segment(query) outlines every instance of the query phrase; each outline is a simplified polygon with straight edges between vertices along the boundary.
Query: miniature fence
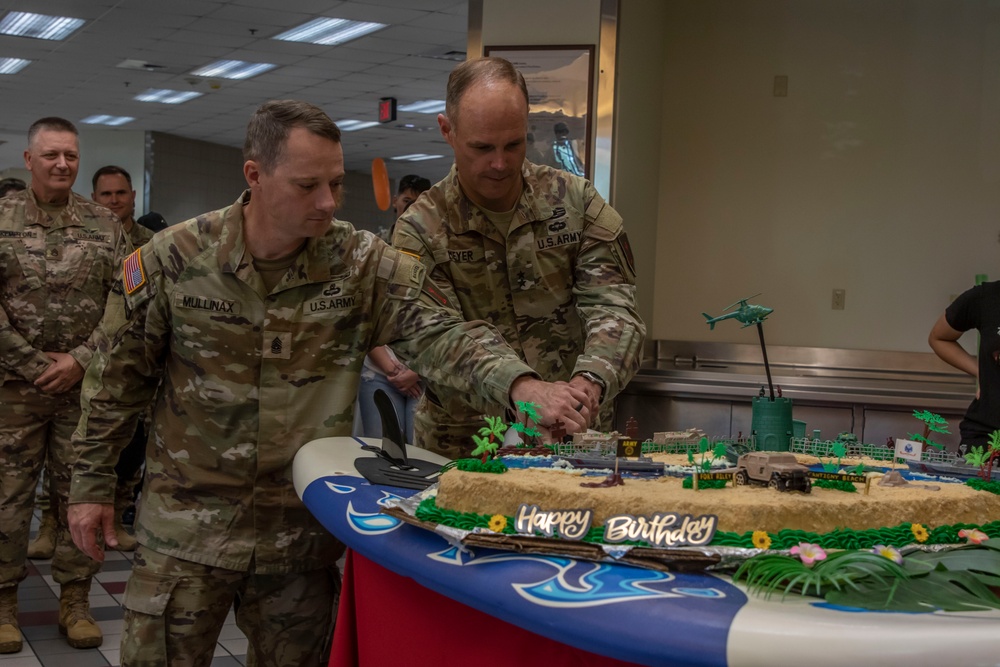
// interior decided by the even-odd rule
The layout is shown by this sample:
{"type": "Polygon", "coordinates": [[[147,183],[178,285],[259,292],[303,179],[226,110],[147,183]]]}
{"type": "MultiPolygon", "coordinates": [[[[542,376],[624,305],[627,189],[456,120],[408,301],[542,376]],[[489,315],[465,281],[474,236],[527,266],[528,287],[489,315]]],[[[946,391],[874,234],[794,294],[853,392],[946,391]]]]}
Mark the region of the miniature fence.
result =
{"type": "MultiPolygon", "coordinates": [[[[884,445],[879,445],[831,440],[820,440],[808,438],[792,438],[790,444],[790,452],[815,456],[823,458],[835,458],[833,447],[839,444],[844,446],[846,450],[846,456],[863,456],[874,460],[891,461],[894,455],[894,449],[884,445]]],[[[939,463],[952,462],[955,458],[955,454],[944,450],[940,450],[930,447],[926,447],[921,456],[922,461],[939,463]]]]}
{"type": "MultiPolygon", "coordinates": [[[[642,442],[642,454],[656,453],[679,454],[698,453],[700,445],[701,437],[693,439],[660,443],[649,440],[642,442]]],[[[720,443],[745,449],[749,451],[757,449],[754,437],[735,439],[718,436],[709,438],[709,451],[720,443]]]]}

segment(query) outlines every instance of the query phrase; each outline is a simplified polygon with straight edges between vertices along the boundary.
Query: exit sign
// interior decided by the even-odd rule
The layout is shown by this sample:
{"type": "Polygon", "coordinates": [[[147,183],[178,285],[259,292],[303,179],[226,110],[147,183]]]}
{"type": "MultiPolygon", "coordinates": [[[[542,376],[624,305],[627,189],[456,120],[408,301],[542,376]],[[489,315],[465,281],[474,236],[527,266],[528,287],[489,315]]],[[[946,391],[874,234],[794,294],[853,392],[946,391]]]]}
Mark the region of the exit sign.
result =
{"type": "Polygon", "coordinates": [[[378,109],[378,121],[381,123],[391,122],[396,120],[396,114],[397,100],[393,97],[380,98],[378,109]]]}

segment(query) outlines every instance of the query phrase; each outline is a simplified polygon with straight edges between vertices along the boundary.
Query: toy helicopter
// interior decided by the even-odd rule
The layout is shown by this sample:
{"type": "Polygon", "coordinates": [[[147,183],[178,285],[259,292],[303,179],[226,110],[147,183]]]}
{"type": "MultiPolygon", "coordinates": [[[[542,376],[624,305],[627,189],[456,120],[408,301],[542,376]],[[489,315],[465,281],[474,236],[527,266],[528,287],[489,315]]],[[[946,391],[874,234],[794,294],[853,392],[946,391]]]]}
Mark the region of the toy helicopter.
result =
{"type": "Polygon", "coordinates": [[[736,302],[725,308],[723,312],[730,310],[738,305],[738,310],[717,317],[713,317],[706,313],[702,313],[706,319],[712,331],[717,322],[728,319],[735,319],[743,324],[743,328],[761,323],[773,312],[773,308],[746,303],[749,299],[759,296],[760,292],[750,297],[743,298],[736,302]]]}

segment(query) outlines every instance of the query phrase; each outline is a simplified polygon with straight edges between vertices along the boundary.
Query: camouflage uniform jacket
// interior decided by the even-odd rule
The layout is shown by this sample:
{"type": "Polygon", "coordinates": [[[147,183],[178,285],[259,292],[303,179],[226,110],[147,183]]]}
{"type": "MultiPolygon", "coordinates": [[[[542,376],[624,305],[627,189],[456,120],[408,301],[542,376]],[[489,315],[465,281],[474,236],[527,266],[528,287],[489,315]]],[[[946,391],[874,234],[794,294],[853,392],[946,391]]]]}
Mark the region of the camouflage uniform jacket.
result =
{"type": "Polygon", "coordinates": [[[128,234],[134,248],[138,248],[146,244],[154,236],[154,231],[140,224],[133,219],[132,227],[128,234]]]}
{"type": "MultiPolygon", "coordinates": [[[[635,276],[631,252],[620,216],[605,202],[588,181],[565,172],[525,161],[522,172],[524,187],[506,238],[461,191],[456,169],[417,200],[397,221],[393,241],[395,247],[419,255],[439,289],[470,320],[484,319],[497,327],[514,350],[547,381],[569,380],[576,373],[590,371],[605,381],[605,406],[639,369],[645,327],[635,308],[635,276]]],[[[474,423],[478,413],[473,407],[460,407],[462,396],[429,382],[439,401],[458,423],[461,413],[474,423]]]]}
{"type": "Polygon", "coordinates": [[[156,395],[142,503],[136,525],[137,541],[156,552],[229,570],[275,573],[313,570],[331,564],[339,554],[336,540],[310,515],[293,488],[292,461],[300,446],[317,438],[350,435],[360,373],[367,351],[383,343],[408,351],[422,374],[467,390],[471,386],[497,402],[508,403],[510,386],[517,377],[531,373],[495,330],[482,323],[468,324],[422,289],[425,271],[418,262],[346,222],[334,221],[325,236],[309,240],[282,280],[268,294],[243,240],[243,211],[249,192],[233,205],[160,231],[148,245],[126,260],[122,289],[112,292],[94,362],[83,383],[83,413],[74,441],[79,457],[74,468],[70,502],[112,502],[115,482],[114,465],[134,430],[137,413],[156,395]]]}
{"type": "Polygon", "coordinates": [[[69,353],[84,369],[89,365],[96,343],[96,332],[117,267],[116,247],[123,237],[116,217],[108,210],[72,192],[59,218],[54,220],[40,208],[31,188],[0,200],[0,385],[6,380],[34,381],[52,363],[45,351],[69,353]]]}

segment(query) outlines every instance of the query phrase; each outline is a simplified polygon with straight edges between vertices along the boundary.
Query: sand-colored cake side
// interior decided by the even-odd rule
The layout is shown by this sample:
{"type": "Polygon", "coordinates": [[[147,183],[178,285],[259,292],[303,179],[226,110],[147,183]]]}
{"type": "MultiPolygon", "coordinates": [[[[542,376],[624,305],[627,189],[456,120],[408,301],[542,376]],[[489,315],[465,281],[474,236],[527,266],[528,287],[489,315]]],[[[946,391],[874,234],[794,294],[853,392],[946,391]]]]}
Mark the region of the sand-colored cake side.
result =
{"type": "Polygon", "coordinates": [[[777,492],[767,488],[750,486],[694,491],[682,488],[681,479],[669,477],[645,480],[629,479],[624,486],[596,489],[579,487],[583,477],[577,472],[548,469],[518,469],[495,475],[450,470],[441,478],[437,498],[438,507],[458,511],[513,516],[522,503],[534,504],[546,510],[588,508],[594,509],[594,523],[601,526],[607,517],[619,514],[650,515],[660,511],[695,515],[714,514],[719,517],[718,530],[740,533],[759,530],[775,533],[783,529],[796,529],[824,533],[840,528],[869,529],[893,526],[906,522],[917,522],[932,526],[959,523],[982,524],[1000,518],[1000,496],[977,491],[962,484],[944,484],[936,491],[917,486],[898,488],[871,485],[870,496],[814,487],[811,494],[777,492]]]}

